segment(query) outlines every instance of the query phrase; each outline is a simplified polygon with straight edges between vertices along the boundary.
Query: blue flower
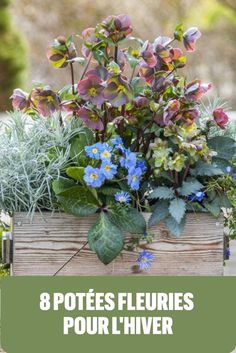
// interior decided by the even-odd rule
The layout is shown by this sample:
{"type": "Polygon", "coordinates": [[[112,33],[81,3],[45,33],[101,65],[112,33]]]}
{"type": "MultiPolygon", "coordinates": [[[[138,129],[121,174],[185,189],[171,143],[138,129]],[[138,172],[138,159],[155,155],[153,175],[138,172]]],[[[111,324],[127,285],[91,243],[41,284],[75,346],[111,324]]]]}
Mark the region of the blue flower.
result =
{"type": "Polygon", "coordinates": [[[101,159],[100,158],[100,153],[101,153],[103,148],[103,144],[99,142],[95,143],[94,145],[88,146],[85,147],[85,151],[88,157],[93,158],[97,160],[101,159]]]}
{"type": "Polygon", "coordinates": [[[232,167],[231,166],[227,166],[226,169],[226,173],[231,174],[232,172],[232,167]]]}
{"type": "Polygon", "coordinates": [[[103,160],[110,160],[111,158],[112,146],[111,148],[108,144],[104,143],[102,145],[102,149],[100,154],[100,158],[103,160]]]}
{"type": "Polygon", "coordinates": [[[115,200],[120,203],[128,203],[132,200],[131,199],[130,195],[126,192],[120,191],[122,192],[117,192],[115,195],[115,200]]]}
{"type": "Polygon", "coordinates": [[[233,174],[233,179],[236,180],[236,173],[233,174]]]}
{"type": "Polygon", "coordinates": [[[115,149],[120,150],[123,152],[125,151],[125,147],[124,147],[122,138],[119,136],[116,137],[111,140],[113,141],[111,141],[115,148],[115,149]]]}
{"type": "Polygon", "coordinates": [[[141,160],[137,162],[137,166],[136,167],[141,169],[143,174],[147,169],[146,163],[145,160],[141,160]]]}
{"type": "Polygon", "coordinates": [[[199,191],[200,192],[197,192],[189,196],[188,195],[188,200],[191,202],[202,202],[206,196],[207,195],[203,192],[199,191]]]}
{"type": "Polygon", "coordinates": [[[111,160],[108,160],[104,159],[101,166],[101,170],[105,178],[106,177],[108,179],[112,179],[117,172],[117,165],[113,164],[112,164],[111,160]]]}
{"type": "Polygon", "coordinates": [[[225,257],[228,259],[231,255],[230,248],[226,248],[225,251],[225,257]]]}
{"type": "Polygon", "coordinates": [[[132,168],[129,170],[128,177],[128,184],[131,188],[133,190],[138,190],[139,188],[140,178],[142,174],[142,170],[139,168],[132,168]]]}
{"type": "Polygon", "coordinates": [[[144,270],[150,268],[154,259],[154,257],[152,253],[146,250],[142,250],[144,251],[140,252],[139,257],[137,261],[138,264],[141,270],[144,270]]]}
{"type": "Polygon", "coordinates": [[[96,168],[94,168],[91,166],[87,166],[85,169],[84,180],[88,186],[91,186],[97,188],[101,186],[105,179],[104,175],[103,174],[100,169],[96,168]]]}
{"type": "Polygon", "coordinates": [[[120,159],[120,163],[122,167],[124,167],[129,170],[130,168],[134,168],[136,165],[136,160],[137,158],[135,153],[130,151],[129,149],[125,151],[125,157],[123,157],[120,159]]]}

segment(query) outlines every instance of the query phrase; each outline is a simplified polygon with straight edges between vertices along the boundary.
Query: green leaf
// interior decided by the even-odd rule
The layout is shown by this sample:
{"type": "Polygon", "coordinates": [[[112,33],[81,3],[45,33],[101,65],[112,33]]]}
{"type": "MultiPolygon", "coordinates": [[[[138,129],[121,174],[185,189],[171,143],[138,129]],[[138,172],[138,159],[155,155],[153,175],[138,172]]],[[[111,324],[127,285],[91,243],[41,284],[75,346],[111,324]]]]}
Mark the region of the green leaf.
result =
{"type": "Polygon", "coordinates": [[[224,136],[218,136],[211,138],[208,142],[208,146],[213,150],[217,152],[217,157],[220,158],[228,160],[231,160],[235,154],[236,152],[236,144],[234,140],[232,138],[224,136]]]}
{"type": "Polygon", "coordinates": [[[76,185],[74,181],[73,180],[62,177],[57,178],[59,179],[53,181],[52,185],[53,191],[54,191],[56,195],[58,195],[62,192],[76,185]]]}
{"type": "Polygon", "coordinates": [[[212,159],[214,164],[225,173],[226,171],[227,166],[229,166],[229,161],[221,158],[216,157],[212,157],[214,158],[212,159]]]}
{"type": "Polygon", "coordinates": [[[124,238],[122,230],[112,223],[108,216],[102,212],[96,222],[91,228],[88,234],[88,239],[91,249],[97,253],[99,259],[105,264],[109,264],[112,260],[116,258],[123,248],[123,244],[124,238]]]}
{"type": "Polygon", "coordinates": [[[80,134],[73,138],[70,142],[71,147],[70,148],[70,157],[73,159],[83,160],[86,159],[86,156],[84,148],[87,146],[92,145],[94,142],[94,136],[92,131],[87,128],[84,128],[80,134]]]}
{"type": "Polygon", "coordinates": [[[79,181],[82,185],[84,182],[83,178],[84,174],[84,168],[82,167],[70,167],[66,169],[66,171],[67,175],[75,180],[79,181]]]}
{"type": "Polygon", "coordinates": [[[75,198],[70,198],[62,196],[58,196],[58,200],[60,201],[62,209],[64,210],[64,212],[75,215],[75,216],[84,217],[88,216],[95,213],[98,209],[98,206],[94,204],[87,202],[89,203],[83,203],[79,200],[75,198]]]}
{"type": "Polygon", "coordinates": [[[151,216],[149,219],[148,223],[148,227],[151,227],[157,224],[169,215],[169,209],[168,211],[169,202],[165,200],[160,200],[155,204],[152,215],[151,216]]]}
{"type": "Polygon", "coordinates": [[[146,230],[146,222],[141,212],[140,213],[137,209],[131,208],[131,209],[120,211],[122,212],[109,212],[109,217],[114,224],[121,229],[126,232],[128,232],[132,234],[144,234],[146,230]]]}
{"type": "Polygon", "coordinates": [[[214,202],[209,203],[205,201],[204,203],[204,207],[215,217],[219,217],[221,210],[221,209],[217,200],[212,201],[214,202]]]}
{"type": "Polygon", "coordinates": [[[174,198],[175,194],[174,195],[174,190],[173,188],[163,187],[165,186],[162,186],[155,188],[152,193],[147,197],[150,199],[157,199],[155,198],[164,199],[170,199],[174,198]]]}
{"type": "Polygon", "coordinates": [[[77,185],[60,192],[59,196],[62,196],[69,199],[75,199],[79,202],[83,204],[93,204],[99,206],[99,202],[97,198],[96,199],[96,194],[94,194],[92,188],[91,190],[82,186],[77,185]]]}
{"type": "Polygon", "coordinates": [[[202,161],[198,161],[196,164],[195,168],[190,170],[191,175],[196,177],[197,176],[215,176],[224,174],[220,168],[219,168],[214,164],[209,164],[202,161]]]}
{"type": "Polygon", "coordinates": [[[185,214],[186,209],[186,205],[185,201],[179,198],[176,198],[170,202],[169,211],[171,215],[176,221],[178,223],[180,223],[185,214]]]}
{"type": "Polygon", "coordinates": [[[192,194],[193,193],[200,191],[203,187],[203,186],[198,180],[194,179],[190,179],[184,182],[183,181],[182,187],[178,188],[179,193],[183,196],[188,196],[192,194]]]}
{"type": "Polygon", "coordinates": [[[100,192],[104,195],[109,196],[114,196],[116,193],[122,191],[118,188],[106,186],[104,186],[100,188],[99,191],[100,192]]]}
{"type": "Polygon", "coordinates": [[[183,39],[183,33],[184,29],[183,28],[183,24],[178,24],[175,29],[174,34],[174,38],[179,41],[182,41],[183,39]]]}
{"type": "Polygon", "coordinates": [[[177,237],[179,237],[182,233],[184,229],[185,223],[185,219],[184,217],[180,223],[176,222],[176,220],[172,217],[171,216],[167,218],[165,222],[166,223],[166,227],[170,230],[171,234],[177,237]]]}

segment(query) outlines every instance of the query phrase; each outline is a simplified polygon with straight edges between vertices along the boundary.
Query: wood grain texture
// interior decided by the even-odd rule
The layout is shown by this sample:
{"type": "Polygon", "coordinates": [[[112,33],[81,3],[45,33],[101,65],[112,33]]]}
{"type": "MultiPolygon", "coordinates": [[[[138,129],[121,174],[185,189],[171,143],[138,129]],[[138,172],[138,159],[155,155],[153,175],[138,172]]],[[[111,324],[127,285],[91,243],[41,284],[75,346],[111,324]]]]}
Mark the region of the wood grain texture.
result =
{"type": "MultiPolygon", "coordinates": [[[[148,271],[136,273],[135,268],[138,252],[130,252],[124,251],[110,264],[106,266],[99,261],[95,253],[90,250],[88,245],[58,274],[61,275],[142,275],[146,276],[155,275],[185,276],[192,275],[219,275],[223,275],[223,220],[214,218],[208,214],[199,213],[187,215],[185,230],[181,238],[175,238],[169,234],[163,223],[150,229],[151,234],[155,235],[153,243],[143,246],[154,254],[153,266],[148,271]]],[[[42,215],[36,214],[31,224],[25,213],[15,213],[13,221],[13,232],[14,248],[12,272],[14,276],[27,275],[40,275],[51,276],[80,248],[87,242],[87,233],[96,216],[84,218],[77,218],[73,216],[59,213],[55,214],[46,213],[42,215]]],[[[145,213],[145,219],[149,218],[151,214],[145,213]]],[[[125,235],[127,241],[130,235],[125,235]]]]}

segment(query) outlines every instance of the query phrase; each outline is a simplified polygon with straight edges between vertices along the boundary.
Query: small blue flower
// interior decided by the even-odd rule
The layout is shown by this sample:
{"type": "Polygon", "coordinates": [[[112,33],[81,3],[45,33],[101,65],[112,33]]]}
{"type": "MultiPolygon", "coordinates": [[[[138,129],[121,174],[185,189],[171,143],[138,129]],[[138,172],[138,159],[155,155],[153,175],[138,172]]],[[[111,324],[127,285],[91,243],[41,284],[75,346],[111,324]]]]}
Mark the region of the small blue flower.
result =
{"type": "Polygon", "coordinates": [[[111,148],[108,144],[104,143],[102,145],[102,149],[100,154],[100,158],[103,160],[109,160],[111,159],[112,147],[111,148]]]}
{"type": "Polygon", "coordinates": [[[142,250],[144,251],[140,252],[139,257],[137,261],[138,264],[141,270],[143,270],[147,269],[151,267],[154,259],[154,257],[152,253],[146,250],[142,250]]]}
{"type": "Polygon", "coordinates": [[[232,167],[231,166],[227,166],[226,169],[226,173],[231,174],[232,172],[232,167]]]}
{"type": "Polygon", "coordinates": [[[141,169],[143,174],[147,169],[146,163],[145,160],[141,160],[137,162],[137,166],[136,167],[141,169]]]}
{"type": "Polygon", "coordinates": [[[91,186],[97,188],[101,186],[105,179],[104,175],[103,174],[100,169],[96,168],[94,168],[91,166],[87,166],[85,169],[84,180],[88,186],[91,186]]]}
{"type": "Polygon", "coordinates": [[[225,257],[228,258],[231,256],[230,248],[226,248],[225,251],[225,257]]]}
{"type": "Polygon", "coordinates": [[[191,202],[202,202],[206,196],[207,195],[203,192],[199,191],[200,192],[197,192],[189,196],[188,195],[188,200],[191,202]]]}
{"type": "Polygon", "coordinates": [[[132,168],[129,170],[128,177],[128,184],[131,188],[133,190],[138,190],[139,188],[140,178],[142,174],[142,170],[139,168],[132,168]]]}
{"type": "Polygon", "coordinates": [[[125,157],[123,157],[120,159],[120,163],[122,167],[125,167],[128,171],[130,168],[134,168],[136,166],[136,162],[137,158],[135,153],[130,151],[129,149],[125,151],[125,157]]]}
{"type": "Polygon", "coordinates": [[[115,148],[115,149],[120,150],[123,152],[125,151],[125,149],[122,138],[119,136],[116,137],[111,140],[113,141],[111,141],[115,148]]]}
{"type": "Polygon", "coordinates": [[[112,164],[111,160],[104,159],[101,166],[101,170],[106,179],[112,179],[117,172],[117,165],[113,164],[112,164]]]}
{"type": "Polygon", "coordinates": [[[103,144],[99,142],[95,143],[94,145],[88,146],[85,147],[85,151],[88,157],[93,158],[97,160],[101,159],[100,158],[100,153],[101,153],[103,148],[103,144]]]}
{"type": "Polygon", "coordinates": [[[115,200],[120,203],[128,203],[132,200],[131,199],[130,195],[126,192],[120,191],[122,192],[117,192],[115,195],[115,200]]]}

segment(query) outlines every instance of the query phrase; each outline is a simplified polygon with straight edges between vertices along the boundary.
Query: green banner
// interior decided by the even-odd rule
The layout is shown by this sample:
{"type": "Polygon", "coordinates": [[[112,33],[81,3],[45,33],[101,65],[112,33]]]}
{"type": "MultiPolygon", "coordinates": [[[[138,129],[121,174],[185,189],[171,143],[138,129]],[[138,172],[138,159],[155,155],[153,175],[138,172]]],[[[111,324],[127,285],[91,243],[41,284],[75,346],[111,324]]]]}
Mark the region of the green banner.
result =
{"type": "Polygon", "coordinates": [[[236,281],[234,277],[211,278],[205,277],[167,277],[60,277],[52,278],[36,277],[22,278],[2,279],[1,288],[2,346],[7,353],[55,353],[92,352],[104,353],[132,351],[136,353],[152,352],[171,353],[232,353],[236,346],[236,281]]]}

